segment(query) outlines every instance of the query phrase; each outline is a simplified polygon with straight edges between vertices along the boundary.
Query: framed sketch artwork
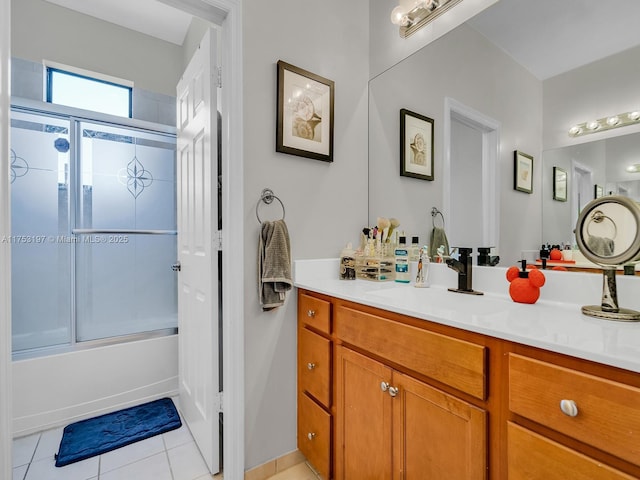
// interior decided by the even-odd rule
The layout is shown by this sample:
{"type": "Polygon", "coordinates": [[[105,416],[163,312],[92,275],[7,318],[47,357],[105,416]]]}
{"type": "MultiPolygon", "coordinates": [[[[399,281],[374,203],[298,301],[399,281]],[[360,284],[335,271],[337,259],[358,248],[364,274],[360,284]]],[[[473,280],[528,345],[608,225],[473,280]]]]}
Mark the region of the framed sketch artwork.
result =
{"type": "Polygon", "coordinates": [[[533,190],[533,157],[525,153],[516,150],[514,153],[514,188],[515,190],[531,194],[533,190]]]}
{"type": "Polygon", "coordinates": [[[410,111],[406,109],[400,109],[400,175],[410,177],[431,181],[434,180],[433,169],[434,157],[433,159],[434,143],[434,123],[433,119],[410,111]]]}
{"type": "Polygon", "coordinates": [[[285,153],[329,162],[333,162],[334,86],[334,82],[282,61],[277,61],[277,115],[276,138],[276,151],[285,153]]]}

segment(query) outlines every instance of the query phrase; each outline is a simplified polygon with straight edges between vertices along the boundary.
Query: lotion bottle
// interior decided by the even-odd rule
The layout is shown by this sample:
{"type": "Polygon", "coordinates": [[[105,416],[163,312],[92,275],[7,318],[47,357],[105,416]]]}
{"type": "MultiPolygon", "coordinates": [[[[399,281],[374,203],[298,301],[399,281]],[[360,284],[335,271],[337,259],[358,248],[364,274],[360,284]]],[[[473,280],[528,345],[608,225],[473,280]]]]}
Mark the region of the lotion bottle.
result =
{"type": "Polygon", "coordinates": [[[406,237],[400,235],[399,239],[399,243],[395,250],[395,281],[401,283],[410,283],[409,254],[406,244],[406,237]]]}

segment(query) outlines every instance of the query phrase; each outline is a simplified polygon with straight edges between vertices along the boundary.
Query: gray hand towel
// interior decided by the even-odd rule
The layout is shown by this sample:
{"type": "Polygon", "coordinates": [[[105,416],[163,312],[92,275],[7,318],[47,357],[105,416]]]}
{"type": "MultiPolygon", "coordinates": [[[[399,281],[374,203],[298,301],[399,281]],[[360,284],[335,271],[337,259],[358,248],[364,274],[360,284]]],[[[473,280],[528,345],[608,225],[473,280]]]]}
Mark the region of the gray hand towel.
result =
{"type": "Polygon", "coordinates": [[[436,262],[437,256],[438,258],[437,249],[443,244],[445,248],[444,256],[448,256],[450,251],[447,237],[444,228],[438,227],[433,227],[430,237],[429,250],[429,254],[432,260],[436,262]]]}
{"type": "Polygon", "coordinates": [[[283,219],[275,221],[267,221],[262,223],[259,242],[258,263],[258,277],[259,298],[263,311],[269,311],[284,304],[286,292],[292,288],[290,246],[290,241],[287,227],[283,219]]]}
{"type": "Polygon", "coordinates": [[[587,240],[587,245],[590,250],[595,254],[602,257],[610,257],[614,255],[614,240],[609,238],[596,236],[589,236],[587,240]]]}

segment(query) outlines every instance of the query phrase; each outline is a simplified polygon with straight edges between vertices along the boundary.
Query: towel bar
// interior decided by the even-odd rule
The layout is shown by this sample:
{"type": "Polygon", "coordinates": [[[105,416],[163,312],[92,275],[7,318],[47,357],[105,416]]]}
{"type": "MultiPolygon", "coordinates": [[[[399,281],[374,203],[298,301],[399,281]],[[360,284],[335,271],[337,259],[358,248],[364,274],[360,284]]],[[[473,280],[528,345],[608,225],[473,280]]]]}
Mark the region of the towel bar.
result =
{"type": "Polygon", "coordinates": [[[259,207],[261,202],[264,202],[266,204],[271,204],[274,199],[278,201],[282,208],[282,221],[285,217],[285,208],[283,202],[275,195],[271,189],[265,188],[262,192],[259,200],[256,205],[256,216],[259,223],[262,224],[262,221],[259,216],[259,207]]]}

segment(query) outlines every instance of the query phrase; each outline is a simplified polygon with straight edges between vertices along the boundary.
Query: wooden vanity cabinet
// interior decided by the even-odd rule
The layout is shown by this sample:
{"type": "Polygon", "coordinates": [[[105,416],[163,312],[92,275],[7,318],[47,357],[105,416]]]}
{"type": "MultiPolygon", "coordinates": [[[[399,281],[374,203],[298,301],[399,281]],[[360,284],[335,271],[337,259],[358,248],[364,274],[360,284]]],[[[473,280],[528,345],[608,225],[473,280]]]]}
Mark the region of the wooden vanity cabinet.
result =
{"type": "Polygon", "coordinates": [[[333,368],[333,343],[331,337],[331,305],[330,300],[300,292],[298,298],[298,399],[297,426],[298,448],[323,478],[327,480],[331,478],[333,422],[331,410],[332,406],[333,368]]]}
{"type": "Polygon", "coordinates": [[[398,480],[423,479],[480,480],[486,478],[487,452],[487,414],[481,409],[416,377],[431,378],[479,399],[479,404],[486,397],[485,346],[479,345],[387,318],[383,312],[364,310],[355,305],[336,302],[333,313],[333,337],[336,344],[334,368],[335,392],[335,452],[334,475],[336,480],[363,479],[398,480]]]}
{"type": "Polygon", "coordinates": [[[629,475],[608,465],[606,460],[592,458],[587,451],[601,452],[632,464],[640,465],[640,388],[614,380],[615,369],[611,369],[611,379],[559,365],[551,355],[544,361],[534,358],[535,351],[531,350],[527,356],[514,353],[508,354],[509,370],[509,394],[508,403],[512,418],[508,425],[508,470],[510,479],[544,478],[549,479],[630,479],[639,477],[629,475]]]}
{"type": "Polygon", "coordinates": [[[298,447],[325,480],[441,480],[505,480],[621,480],[640,479],[640,374],[577,358],[458,329],[302,290],[298,293],[298,447]]]}

